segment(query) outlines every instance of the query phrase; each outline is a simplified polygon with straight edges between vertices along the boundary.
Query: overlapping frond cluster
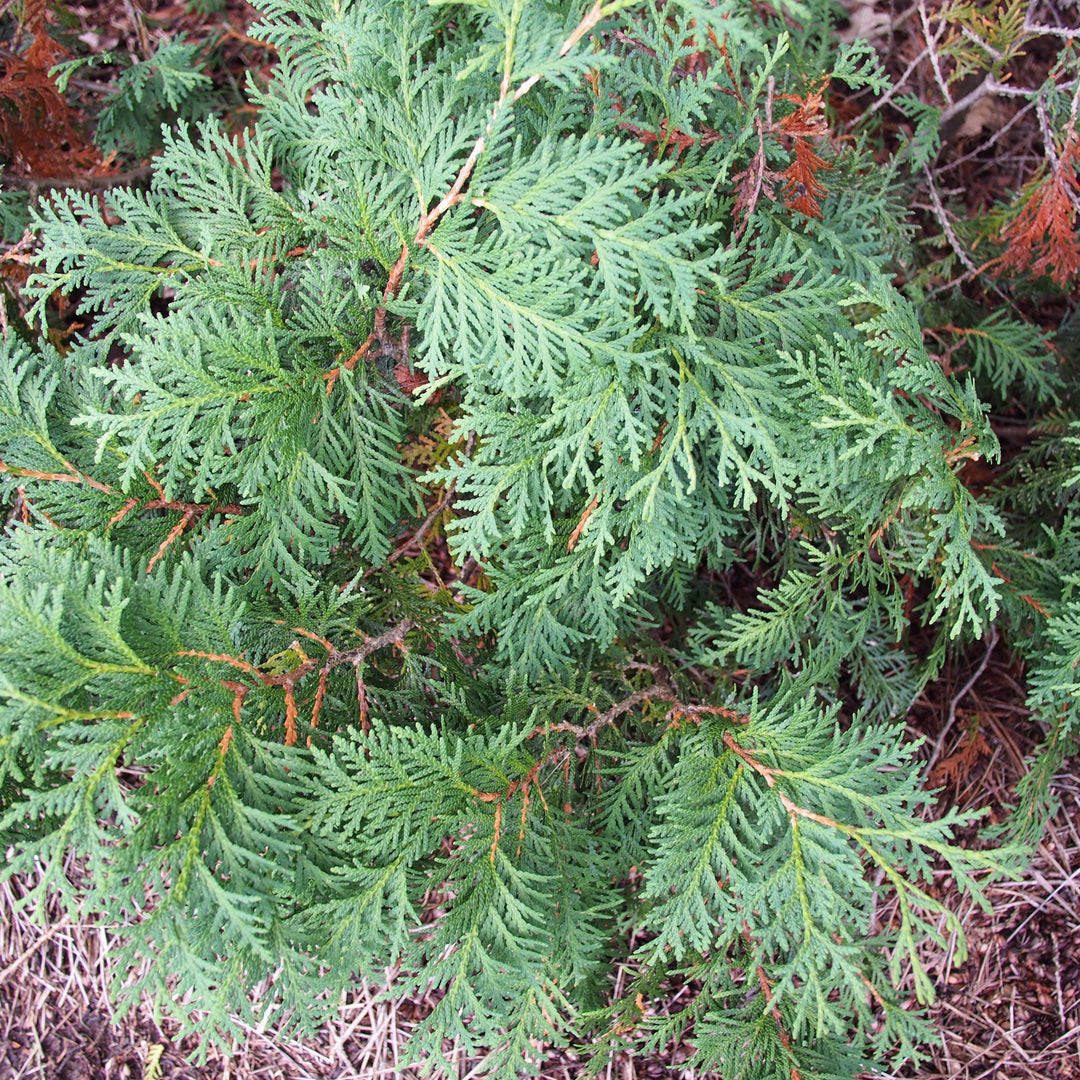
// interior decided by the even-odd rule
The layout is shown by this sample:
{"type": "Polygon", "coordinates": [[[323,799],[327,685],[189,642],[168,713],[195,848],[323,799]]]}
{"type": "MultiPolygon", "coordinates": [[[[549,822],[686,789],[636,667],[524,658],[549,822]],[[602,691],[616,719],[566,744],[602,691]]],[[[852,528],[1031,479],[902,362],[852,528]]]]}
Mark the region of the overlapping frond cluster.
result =
{"type": "MultiPolygon", "coordinates": [[[[869,897],[875,886],[861,874],[865,864],[874,865],[898,892],[901,912],[899,946],[893,957],[894,975],[905,959],[912,964],[920,996],[933,993],[916,951],[921,940],[942,940],[936,916],[949,916],[926,893],[895,872],[898,865],[925,876],[935,855],[953,858],[946,838],[958,819],[926,823],[912,816],[922,799],[910,748],[898,746],[893,729],[880,726],[845,732],[805,694],[806,687],[795,680],[763,708],[755,701],[746,716],[711,715],[682,736],[681,757],[656,805],[661,824],[652,832],[656,851],[647,892],[657,903],[647,919],[656,936],[644,949],[646,957],[695,957],[695,976],[706,980],[723,1011],[710,1016],[702,1061],[728,1075],[747,1053],[761,1063],[773,1056],[801,1070],[801,1057],[791,1045],[815,1043],[817,1051],[842,1060],[850,1016],[883,1010],[886,1038],[907,1038],[911,1031],[892,1002],[884,969],[868,961],[864,945],[875,933],[869,897]],[[888,768],[896,768],[907,778],[902,785],[884,779],[888,768]]],[[[664,1018],[664,1026],[690,1018],[664,1018]]]]}
{"type": "Polygon", "coordinates": [[[1080,426],[1067,410],[1049,413],[1040,425],[1039,437],[1015,459],[997,495],[1010,519],[1009,540],[993,553],[1000,563],[999,574],[1010,582],[1004,596],[1017,641],[1028,662],[1028,705],[1049,732],[1028,770],[1018,783],[1018,800],[1012,823],[1020,837],[1035,844],[1042,834],[1047,814],[1057,806],[1051,790],[1053,779],[1075,749],[1080,732],[1080,678],[1080,629],[1077,586],[1080,581],[1080,515],[1076,506],[1080,491],[1080,426]],[[1006,500],[1010,488],[1018,493],[1010,505],[1006,500]]]}
{"type": "MultiPolygon", "coordinates": [[[[417,315],[432,378],[461,377],[465,388],[460,429],[489,433],[469,460],[450,465],[439,477],[456,480],[466,515],[455,523],[456,550],[493,560],[496,595],[480,597],[468,624],[475,629],[501,628],[512,612],[538,626],[525,649],[512,633],[499,639],[529,674],[567,662],[576,639],[574,604],[585,595],[582,611],[594,613],[605,595],[633,616],[654,571],[681,562],[694,566],[704,555],[728,559],[726,538],[763,493],[786,513],[801,501],[826,525],[843,520],[846,535],[861,547],[915,518],[914,536],[896,531],[896,578],[910,572],[935,578],[934,611],[979,629],[995,609],[995,584],[971,544],[998,528],[955,477],[963,459],[993,452],[993,438],[971,391],[942,383],[940,369],[923,352],[917,326],[871,266],[861,280],[844,279],[829,246],[803,243],[766,220],[752,239],[716,251],[703,228],[663,238],[663,222],[679,206],[675,199],[619,210],[618,173],[604,194],[605,214],[621,216],[624,230],[653,220],[652,259],[668,255],[666,275],[621,253],[611,261],[639,298],[630,321],[613,322],[608,294],[627,285],[606,278],[605,244],[615,229],[595,230],[574,243],[587,208],[556,215],[570,226],[554,254],[549,244],[521,254],[516,245],[525,224],[500,202],[498,185],[479,200],[499,221],[487,240],[448,221],[430,243],[432,289],[417,315]],[[882,313],[855,323],[847,314],[854,305],[877,305],[882,313]],[[957,440],[941,412],[957,416],[965,430],[957,440]],[[452,342],[461,361],[456,368],[443,364],[452,342]],[[679,244],[698,247],[693,259],[678,257],[679,244]]],[[[605,611],[603,625],[588,614],[587,636],[612,636],[621,623],[605,611]]],[[[563,139],[563,155],[582,153],[563,139]]]]}
{"type": "MultiPolygon", "coordinates": [[[[281,722],[257,682],[243,710],[231,708],[238,695],[220,675],[230,668],[212,659],[232,648],[230,633],[243,615],[239,598],[219,582],[201,583],[188,564],[144,576],[123,551],[94,540],[81,556],[55,540],[50,544],[23,532],[5,551],[2,571],[3,771],[23,792],[22,800],[7,809],[0,828],[27,834],[10,869],[46,865],[40,886],[132,919],[153,907],[137,936],[151,935],[165,962],[156,979],[164,986],[167,971],[179,975],[183,986],[199,991],[230,982],[207,945],[227,954],[232,981],[242,986],[259,967],[276,964],[282,912],[273,895],[287,892],[297,846],[289,823],[304,785],[305,762],[264,736],[281,722]],[[153,774],[153,786],[133,788],[122,779],[124,768],[153,774]],[[84,860],[77,880],[65,875],[66,857],[75,850],[84,860]]],[[[235,993],[219,1012],[237,1005],[235,993]]]]}
{"type": "MultiPolygon", "coordinates": [[[[207,114],[212,106],[212,79],[202,70],[204,59],[202,43],[187,41],[181,33],[177,38],[160,43],[150,58],[132,64],[117,77],[114,84],[115,93],[102,109],[96,126],[95,141],[104,150],[129,150],[140,158],[159,147],[162,127],[177,119],[193,121],[207,114]]],[[[70,69],[83,61],[69,63],[70,69]]]]}
{"type": "MultiPolygon", "coordinates": [[[[19,867],[42,863],[51,887],[125,925],[131,958],[151,956],[155,992],[200,1007],[207,1031],[259,1016],[312,1026],[353,974],[400,969],[399,993],[434,985],[440,1002],[413,1039],[414,1057],[436,1071],[449,1044],[490,1052],[492,1075],[517,1076],[550,1047],[585,1038],[602,1047],[664,1040],[691,1023],[698,1064],[732,1077],[851,1076],[878,1059],[913,1053],[921,1028],[893,988],[906,963],[924,1002],[933,991],[916,946],[954,925],[925,884],[943,864],[971,891],[995,860],[949,846],[958,815],[927,824],[917,765],[897,721],[954,640],[979,634],[1018,602],[994,559],[1002,516],[965,485],[961,470],[997,447],[974,389],[927,353],[914,309],[892,288],[889,262],[905,242],[890,179],[857,152],[833,145],[823,110],[824,56],[848,85],[882,85],[862,46],[833,51],[824,4],[792,5],[775,18],[743,3],[593,4],[272,1],[258,34],[281,58],[243,139],[209,123],[170,134],[147,189],[58,197],[38,210],[42,265],[29,286],[39,329],[58,290],[73,297],[83,326],[64,351],[12,335],[0,351],[0,472],[13,514],[0,548],[0,827],[19,867]],[[746,612],[720,584],[720,571],[741,564],[767,569],[772,584],[746,612]],[[660,1023],[649,1004],[677,974],[702,987],[682,1014],[660,1023]],[[939,634],[930,657],[910,657],[899,644],[913,620],[939,634]],[[899,899],[894,925],[875,925],[875,888],[899,899]],[[622,959],[637,973],[614,1001],[605,976],[622,959]],[[625,927],[645,944],[625,957],[625,927]]],[[[1032,344],[990,320],[969,331],[978,367],[1007,356],[1002,385],[1036,365],[1032,344]]],[[[1042,694],[1054,699],[1073,646],[1062,621],[1042,694]]]]}

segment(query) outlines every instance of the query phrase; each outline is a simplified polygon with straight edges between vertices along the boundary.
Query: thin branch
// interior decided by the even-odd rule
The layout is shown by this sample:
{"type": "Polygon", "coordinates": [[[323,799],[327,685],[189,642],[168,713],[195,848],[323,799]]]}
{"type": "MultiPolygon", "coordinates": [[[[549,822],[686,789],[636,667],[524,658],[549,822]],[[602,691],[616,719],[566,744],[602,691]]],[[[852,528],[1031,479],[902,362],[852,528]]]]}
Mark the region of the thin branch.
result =
{"type": "Polygon", "coordinates": [[[145,573],[149,575],[158,561],[162,558],[175,539],[179,537],[196,516],[196,510],[190,509],[183,514],[181,519],[170,531],[148,562],[145,573]]]}
{"type": "Polygon", "coordinates": [[[4,984],[7,979],[13,974],[35,953],[51,939],[58,931],[72,925],[67,916],[62,916],[59,921],[46,928],[22,953],[0,971],[0,985],[4,984]]]}
{"type": "Polygon", "coordinates": [[[1048,35],[1070,40],[1080,38],[1080,29],[1066,29],[1066,28],[1025,22],[1023,29],[1025,33],[1036,35],[1048,35]]]}
{"type": "Polygon", "coordinates": [[[771,788],[775,786],[775,770],[758,762],[750,752],[741,747],[730,732],[724,732],[723,740],[725,745],[750,768],[765,779],[767,786],[771,788]]]}
{"type": "Polygon", "coordinates": [[[929,56],[931,47],[927,46],[911,61],[905,70],[885,94],[872,103],[866,111],[850,123],[854,126],[867,116],[871,116],[890,101],[902,88],[907,79],[919,64],[929,56]]]}
{"type": "MultiPolygon", "coordinates": [[[[768,976],[763,966],[759,964],[755,968],[761,990],[778,1030],[778,1034],[782,1045],[788,1055],[789,1061],[793,1061],[790,1037],[784,1025],[780,1008],[773,1003],[773,982],[768,976]]],[[[790,1080],[802,1080],[802,1076],[796,1065],[790,1064],[790,1080]]],[[[744,924],[743,933],[748,945],[753,949],[753,944],[748,927],[744,924]]]]}
{"type": "Polygon", "coordinates": [[[373,653],[391,644],[400,644],[406,636],[417,624],[410,619],[402,619],[393,627],[375,637],[366,637],[362,645],[346,650],[332,650],[320,667],[315,660],[308,660],[284,676],[272,677],[271,681],[292,677],[297,680],[309,671],[319,669],[320,673],[328,673],[336,667],[346,663],[357,665],[373,653]]]}
{"type": "Polygon", "coordinates": [[[951,94],[942,74],[937,54],[934,49],[943,31],[945,24],[943,19],[936,34],[932,34],[924,0],[919,0],[918,10],[929,50],[929,56],[938,86],[946,102],[951,104],[952,100],[951,94]]]}
{"type": "Polygon", "coordinates": [[[1059,167],[1059,159],[1053,135],[1051,130],[1044,100],[1040,98],[1036,104],[1036,110],[1044,145],[1044,151],[1053,171],[1057,171],[1059,167]]]}
{"type": "Polygon", "coordinates": [[[960,29],[962,35],[982,49],[996,61],[1003,62],[1007,59],[1004,54],[992,46],[981,38],[966,26],[961,25],[960,29]]]}
{"type": "MultiPolygon", "coordinates": [[[[565,57],[580,40],[590,30],[604,17],[604,11],[600,1],[596,0],[579,24],[563,43],[558,53],[559,57],[565,57]]],[[[515,102],[537,83],[542,76],[534,75],[524,81],[516,91],[513,98],[515,102]]]]}
{"type": "Polygon", "coordinates": [[[989,73],[974,89],[960,99],[949,104],[942,112],[939,118],[939,127],[944,125],[954,116],[966,110],[978,100],[995,92],[999,85],[989,73]]]}
{"type": "MultiPolygon", "coordinates": [[[[353,664],[357,672],[358,694],[361,704],[361,722],[366,732],[366,697],[359,671],[363,660],[376,651],[389,645],[401,643],[416,623],[408,619],[404,619],[378,636],[364,638],[363,644],[349,649],[339,650],[328,641],[308,631],[296,628],[298,632],[320,643],[329,652],[323,662],[307,657],[300,651],[301,662],[286,672],[271,675],[245,660],[231,655],[195,650],[179,650],[176,655],[225,663],[244,672],[264,685],[284,688],[286,709],[285,728],[285,745],[294,746],[298,740],[297,722],[299,715],[295,694],[295,686],[309,674],[318,670],[318,682],[310,726],[317,728],[330,671],[345,663],[353,664]]],[[[218,680],[220,685],[234,692],[233,713],[238,721],[241,701],[251,687],[229,680],[218,680]]],[[[177,696],[176,701],[190,693],[190,689],[177,696]]],[[[295,641],[293,648],[300,649],[295,641]]]]}
{"type": "Polygon", "coordinates": [[[946,722],[936,740],[930,757],[926,767],[928,771],[933,767],[940,755],[947,737],[956,722],[958,704],[976,684],[983,674],[997,645],[999,636],[996,625],[991,625],[989,633],[989,642],[979,666],[957,694],[951,699],[948,717],[946,722]]]}
{"type": "MultiPolygon", "coordinates": [[[[418,545],[434,523],[438,516],[448,505],[456,492],[457,481],[455,478],[432,508],[423,522],[415,532],[388,557],[387,563],[392,563],[402,556],[414,544],[418,545]]],[[[470,431],[466,438],[464,449],[464,457],[469,458],[474,450],[477,436],[475,431],[470,431]]],[[[372,567],[367,573],[371,573],[376,568],[372,567]]]]}
{"type": "Polygon", "coordinates": [[[593,740],[602,728],[611,724],[619,717],[638,705],[649,700],[678,701],[674,691],[663,669],[657,667],[652,669],[657,676],[655,684],[637,690],[602,713],[598,712],[593,705],[588,707],[597,714],[595,719],[586,726],[565,722],[550,727],[546,726],[536,729],[535,734],[559,731],[568,731],[581,740],[593,740]]]}
{"type": "Polygon", "coordinates": [[[937,167],[938,175],[951,170],[983,153],[991,147],[1031,110],[1035,108],[1036,102],[1031,100],[1003,125],[994,132],[992,136],[973,150],[958,159],[937,167]]]}
{"type": "MultiPolygon", "coordinates": [[[[1044,98],[1040,97],[1035,102],[1038,119],[1044,145],[1044,155],[1050,166],[1052,175],[1061,178],[1061,160],[1050,125],[1044,98]]],[[[1063,149],[1067,157],[1071,149],[1071,140],[1075,137],[1078,105],[1080,101],[1080,78],[1074,82],[1074,94],[1070,111],[1070,118],[1066,128],[1063,149]]],[[[1080,200],[1073,189],[1073,185],[1063,181],[1060,186],[1061,191],[1071,204],[1076,212],[1080,212],[1080,200]]]]}
{"type": "MultiPolygon", "coordinates": [[[[498,99],[485,128],[485,132],[478,138],[447,194],[421,219],[415,238],[415,244],[424,245],[432,227],[449,208],[462,200],[462,191],[469,180],[474,167],[486,144],[486,139],[491,133],[494,121],[509,94],[509,86],[504,82],[498,99]]],[[[595,0],[594,4],[563,43],[558,52],[559,57],[565,57],[571,50],[604,16],[605,12],[599,0],[595,0]]],[[[525,79],[513,94],[512,101],[516,102],[540,80],[541,76],[537,74],[525,79]]]]}
{"type": "Polygon", "coordinates": [[[109,486],[83,473],[65,459],[61,459],[63,465],[71,471],[67,474],[57,473],[49,473],[9,465],[0,459],[0,473],[44,481],[66,482],[73,483],[85,483],[96,490],[106,493],[113,493],[114,489],[109,486]]]}
{"type": "Polygon", "coordinates": [[[656,684],[637,691],[598,715],[584,730],[584,735],[589,738],[593,737],[604,727],[612,724],[617,718],[644,701],[652,699],[671,701],[676,700],[674,692],[665,675],[661,672],[656,684]]]}
{"type": "Polygon", "coordinates": [[[937,191],[932,174],[929,167],[924,167],[924,171],[935,214],[951,247],[967,270],[973,275],[978,272],[976,267],[957,239],[937,191]]]}
{"type": "Polygon", "coordinates": [[[387,563],[393,563],[414,545],[420,542],[432,526],[437,518],[446,508],[456,492],[456,478],[449,486],[431,509],[424,521],[412,535],[389,555],[387,563]]]}

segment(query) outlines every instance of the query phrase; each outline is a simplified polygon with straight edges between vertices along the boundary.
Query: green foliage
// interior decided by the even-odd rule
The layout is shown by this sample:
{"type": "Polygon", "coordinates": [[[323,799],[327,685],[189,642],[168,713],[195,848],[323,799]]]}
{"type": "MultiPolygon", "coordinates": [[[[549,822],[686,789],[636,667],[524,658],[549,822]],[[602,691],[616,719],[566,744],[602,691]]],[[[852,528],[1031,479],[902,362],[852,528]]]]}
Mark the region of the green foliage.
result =
{"type": "Polygon", "coordinates": [[[898,95],[895,99],[896,107],[913,122],[914,128],[904,147],[904,153],[912,170],[925,168],[936,156],[941,146],[940,122],[941,109],[923,101],[915,95],[898,95]]]}
{"type": "Polygon", "coordinates": [[[192,121],[205,116],[213,104],[210,77],[200,70],[202,43],[188,42],[181,36],[161,43],[151,58],[128,66],[115,81],[115,90],[98,117],[95,141],[104,150],[121,150],[141,159],[161,145],[161,127],[172,126],[177,120],[192,121]]]}
{"type": "Polygon", "coordinates": [[[8,245],[12,245],[22,238],[26,227],[30,224],[29,197],[25,192],[0,190],[0,240],[8,245]]]}
{"type": "Polygon", "coordinates": [[[1028,705],[1034,717],[1045,726],[1048,735],[1018,785],[1018,799],[1009,827],[1014,836],[1032,845],[1039,841],[1046,817],[1057,809],[1051,786],[1054,776],[1076,749],[1080,735],[1078,664],[1080,660],[1080,629],[1077,587],[1080,582],[1080,514],[1076,505],[1080,489],[1080,427],[1066,410],[1048,412],[1036,430],[1039,437],[1016,457],[993,496],[1010,514],[1009,544],[999,553],[1002,574],[1010,579],[1006,608],[1013,644],[1028,660],[1028,705]]]}
{"type": "MultiPolygon", "coordinates": [[[[973,493],[961,470],[999,450],[975,385],[926,352],[918,312],[891,284],[907,238],[895,176],[861,150],[806,135],[830,72],[853,88],[885,86],[864,47],[835,48],[826,3],[786,4],[778,15],[741,2],[594,6],[518,3],[273,2],[255,35],[279,49],[278,71],[242,141],[209,120],[166,135],[148,189],[59,197],[36,208],[41,264],[25,290],[41,327],[57,291],[74,296],[83,329],[65,348],[6,339],[0,357],[0,474],[15,513],[0,545],[0,827],[15,869],[44,865],[42,886],[121,925],[131,963],[150,958],[148,987],[193,1027],[224,1037],[272,1012],[281,1029],[315,1027],[353,976],[401,971],[392,993],[440,992],[410,1045],[417,1063],[446,1069],[447,1040],[489,1057],[491,1075],[514,1077],[554,1045],[659,1046],[688,1029],[697,1067],[749,1078],[846,1076],[915,1055],[926,1028],[904,1001],[934,996],[924,950],[960,928],[929,886],[941,870],[972,896],[1011,855],[955,847],[950,838],[972,815],[933,816],[902,715],[951,648],[1031,609],[998,570],[1024,556],[1008,508],[973,493]],[[676,977],[701,988],[673,1017],[648,1007],[676,977]],[[731,575],[754,570],[761,588],[751,609],[735,603],[731,575]],[[821,217],[797,192],[812,140],[821,217]],[[631,972],[617,998],[607,977],[616,963],[631,972]],[[879,895],[893,898],[897,917],[878,926],[879,895]]],[[[1044,403],[1065,395],[1030,332],[995,316],[961,330],[976,375],[1001,394],[1018,383],[1044,403]]],[[[1034,596],[1061,601],[1032,697],[1047,716],[1074,687],[1076,600],[1045,558],[1034,596]]],[[[182,116],[199,94],[193,46],[175,42],[123,90],[128,109],[152,98],[182,116]]],[[[1078,730],[1068,709],[1058,725],[1062,747],[1078,730]]]]}
{"type": "MultiPolygon", "coordinates": [[[[1029,704],[1051,731],[1044,747],[1019,786],[1020,804],[1016,813],[1018,834],[1032,844],[1039,840],[1046,815],[1056,809],[1056,802],[1050,792],[1051,781],[1067,756],[1073,752],[1080,733],[1080,679],[1077,669],[1080,664],[1080,601],[1071,596],[1058,604],[1046,633],[1046,645],[1029,677],[1029,704]]],[[[1073,573],[1068,580],[1070,594],[1080,582],[1080,577],[1073,573]]]]}

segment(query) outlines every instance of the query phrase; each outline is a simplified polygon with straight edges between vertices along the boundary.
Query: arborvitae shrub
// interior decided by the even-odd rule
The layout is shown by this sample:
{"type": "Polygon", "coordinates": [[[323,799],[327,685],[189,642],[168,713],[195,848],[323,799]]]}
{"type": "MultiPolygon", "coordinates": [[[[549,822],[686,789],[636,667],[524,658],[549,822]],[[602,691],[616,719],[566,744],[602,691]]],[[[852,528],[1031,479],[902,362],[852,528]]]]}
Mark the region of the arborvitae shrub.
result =
{"type": "MultiPolygon", "coordinates": [[[[226,1036],[239,1020],[310,1030],[353,977],[399,971],[392,993],[439,992],[410,1049],[435,1071],[450,1045],[487,1052],[493,1076],[530,1069],[555,1045],[655,1048],[689,1030],[697,1067],[732,1077],[844,1076],[913,1054],[933,987],[923,950],[960,929],[930,884],[936,868],[976,895],[1001,856],[950,844],[968,814],[932,815],[902,715],[951,647],[1037,613],[998,572],[1012,552],[1000,511],[964,486],[962,466],[999,451],[973,383],[950,375],[924,350],[918,312],[891,284],[908,239],[896,177],[857,144],[830,140],[824,93],[830,81],[884,88],[868,48],[834,45],[830,4],[562,3],[275,2],[254,34],[280,50],[276,76],[242,138],[208,123],[170,135],[148,189],[58,196],[39,206],[40,269],[29,285],[38,329],[57,290],[75,299],[82,330],[58,349],[14,328],[3,346],[0,449],[13,518],[0,548],[0,819],[12,871],[43,867],[40,888],[122,927],[131,964],[150,957],[148,989],[189,1023],[226,1036]],[[671,1016],[654,1009],[675,977],[694,986],[671,1016]],[[731,584],[752,570],[761,589],[753,604],[737,603],[731,584]],[[633,972],[615,999],[609,974],[618,963],[633,972]]],[[[1051,709],[1080,634],[1059,622],[1036,693],[1051,709]]],[[[1053,569],[1037,595],[1068,597],[1053,569]]]]}

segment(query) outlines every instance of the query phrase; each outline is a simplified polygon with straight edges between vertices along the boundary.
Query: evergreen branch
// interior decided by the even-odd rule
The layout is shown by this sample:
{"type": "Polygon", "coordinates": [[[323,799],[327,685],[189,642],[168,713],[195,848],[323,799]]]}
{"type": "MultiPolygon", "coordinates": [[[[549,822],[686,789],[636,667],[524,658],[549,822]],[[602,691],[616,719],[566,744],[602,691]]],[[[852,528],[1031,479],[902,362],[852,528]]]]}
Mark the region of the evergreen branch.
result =
{"type": "MultiPolygon", "coordinates": [[[[413,242],[419,246],[426,246],[428,236],[434,226],[447,210],[462,201],[464,190],[493,130],[493,126],[509,95],[509,68],[507,68],[500,89],[500,93],[484,132],[476,141],[448,191],[420,220],[413,242]]],[[[597,0],[593,4],[578,25],[560,46],[558,57],[565,57],[589,30],[608,14],[619,7],[622,0],[617,0],[605,7],[597,0]]],[[[514,92],[512,101],[516,102],[522,97],[540,80],[541,76],[535,75],[524,80],[514,92]]]]}
{"type": "MultiPolygon", "coordinates": [[[[432,230],[447,210],[461,202],[465,196],[463,192],[492,132],[494,120],[500,113],[509,93],[508,83],[504,79],[498,100],[493,108],[483,134],[478,137],[447,192],[419,219],[412,242],[419,247],[428,247],[428,238],[432,230]]],[[[400,254],[389,274],[380,305],[374,313],[374,328],[369,336],[344,364],[326,373],[327,393],[331,391],[342,369],[351,370],[376,342],[386,340],[385,322],[388,303],[395,298],[400,290],[409,255],[409,245],[403,242],[400,254]]],[[[611,10],[616,10],[618,3],[608,5],[607,10],[597,1],[560,48],[558,56],[565,57],[578,41],[611,10]]],[[[524,81],[514,93],[513,101],[518,101],[541,77],[533,76],[524,81]]]]}

